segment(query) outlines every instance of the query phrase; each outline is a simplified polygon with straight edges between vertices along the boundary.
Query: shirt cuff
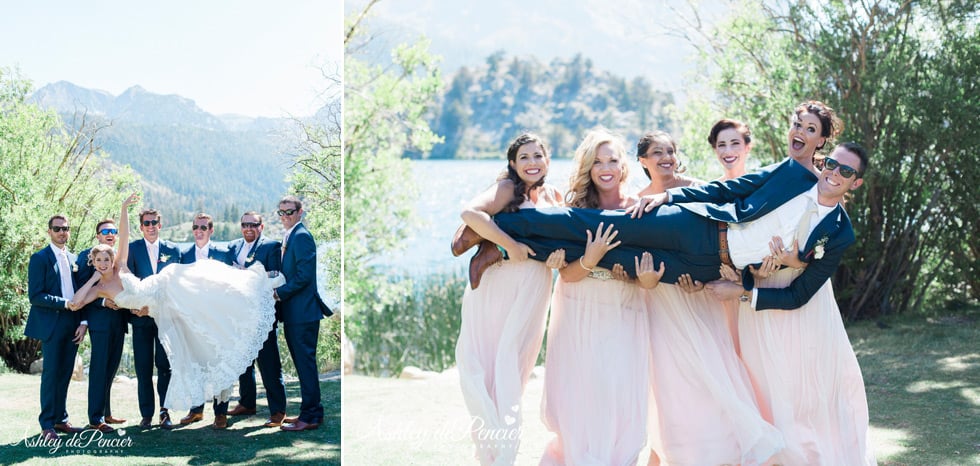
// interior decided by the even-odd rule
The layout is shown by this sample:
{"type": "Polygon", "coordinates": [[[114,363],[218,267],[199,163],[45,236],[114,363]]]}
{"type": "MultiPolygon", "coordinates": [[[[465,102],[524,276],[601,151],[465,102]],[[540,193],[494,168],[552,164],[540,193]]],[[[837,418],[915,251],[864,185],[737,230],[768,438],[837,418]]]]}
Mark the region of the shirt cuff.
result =
{"type": "Polygon", "coordinates": [[[752,292],[752,297],[750,305],[753,310],[756,308],[758,299],[758,289],[753,287],[752,292]]]}
{"type": "Polygon", "coordinates": [[[87,328],[88,324],[88,321],[86,320],[82,320],[79,325],[85,325],[87,328]]]}

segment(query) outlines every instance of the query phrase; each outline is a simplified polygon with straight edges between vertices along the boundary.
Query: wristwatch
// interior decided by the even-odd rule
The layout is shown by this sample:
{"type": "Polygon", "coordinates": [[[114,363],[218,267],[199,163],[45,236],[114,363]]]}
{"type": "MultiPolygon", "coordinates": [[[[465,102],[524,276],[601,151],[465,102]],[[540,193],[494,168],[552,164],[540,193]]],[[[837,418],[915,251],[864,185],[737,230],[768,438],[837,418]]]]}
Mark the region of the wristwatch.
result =
{"type": "Polygon", "coordinates": [[[738,298],[740,302],[747,303],[751,302],[752,298],[752,291],[750,290],[745,290],[738,298]]]}

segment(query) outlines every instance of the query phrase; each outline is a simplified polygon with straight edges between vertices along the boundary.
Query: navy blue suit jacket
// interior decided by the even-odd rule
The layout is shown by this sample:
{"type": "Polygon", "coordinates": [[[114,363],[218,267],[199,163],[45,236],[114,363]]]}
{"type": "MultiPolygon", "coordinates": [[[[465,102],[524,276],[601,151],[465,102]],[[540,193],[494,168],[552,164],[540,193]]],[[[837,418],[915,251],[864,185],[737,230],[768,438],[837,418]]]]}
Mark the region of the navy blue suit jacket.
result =
{"type": "MultiPolygon", "coordinates": [[[[120,331],[125,334],[128,330],[126,324],[128,321],[129,312],[119,310],[115,310],[102,306],[103,299],[99,298],[86,306],[81,310],[82,319],[88,321],[88,326],[90,331],[120,331]]],[[[84,285],[91,278],[94,273],[94,267],[88,264],[88,259],[92,248],[83,251],[79,254],[76,263],[77,269],[76,278],[78,283],[84,285]]]]}
{"type": "MultiPolygon", "coordinates": [[[[737,223],[755,220],[813,187],[817,180],[814,174],[791,158],[764,168],[759,172],[726,181],[717,181],[697,187],[676,188],[669,190],[671,201],[699,215],[716,220],[737,223]]],[[[822,220],[810,235],[806,243],[800,247],[799,258],[808,264],[804,272],[785,288],[759,288],[756,310],[773,309],[796,309],[809,301],[816,292],[835,272],[846,250],[856,239],[849,217],[839,204],[835,209],[822,220]]],[[[747,289],[754,288],[754,279],[748,270],[743,270],[743,286],[747,289]]]]}
{"type": "MultiPolygon", "coordinates": [[[[216,260],[224,263],[227,265],[233,265],[234,258],[230,255],[228,250],[217,247],[213,242],[210,242],[208,250],[208,258],[216,260]]],[[[196,262],[196,244],[192,243],[188,249],[181,251],[180,262],[182,264],[190,264],[196,262]]]]}
{"type": "Polygon", "coordinates": [[[316,245],[312,236],[303,224],[299,222],[290,233],[289,237],[284,239],[285,249],[282,259],[281,271],[286,276],[286,283],[278,288],[276,292],[280,299],[280,308],[282,312],[282,319],[284,323],[304,323],[316,321],[332,314],[320,298],[317,290],[316,269],[316,245]]]}
{"type": "MultiPolygon", "coordinates": [[[[148,255],[145,239],[139,239],[130,243],[129,251],[127,261],[127,267],[134,275],[141,279],[145,279],[154,273],[148,255]]],[[[162,240],[158,240],[159,248],[159,260],[157,266],[157,274],[167,266],[173,264],[177,264],[181,262],[181,254],[179,249],[174,243],[162,240]]],[[[149,325],[153,322],[151,317],[147,316],[140,317],[132,316],[130,320],[133,326],[149,325]]]]}
{"type": "MultiPolygon", "coordinates": [[[[260,235],[256,241],[252,244],[251,249],[246,257],[246,262],[242,265],[246,268],[257,262],[262,263],[266,271],[279,271],[281,267],[281,242],[268,239],[260,235]]],[[[239,238],[228,243],[228,252],[233,262],[236,261],[242,248],[246,245],[244,238],[239,238]]]]}
{"type": "MultiPolygon", "coordinates": [[[[30,257],[28,273],[28,290],[29,300],[31,305],[24,332],[25,336],[44,341],[50,338],[57,323],[63,319],[67,319],[76,327],[81,320],[80,313],[72,311],[66,308],[67,299],[62,296],[60,271],[55,254],[49,246],[36,252],[30,257]]],[[[72,254],[68,253],[69,264],[73,264],[77,258],[72,254]]],[[[73,288],[77,290],[78,286],[73,273],[72,282],[73,288]]]]}

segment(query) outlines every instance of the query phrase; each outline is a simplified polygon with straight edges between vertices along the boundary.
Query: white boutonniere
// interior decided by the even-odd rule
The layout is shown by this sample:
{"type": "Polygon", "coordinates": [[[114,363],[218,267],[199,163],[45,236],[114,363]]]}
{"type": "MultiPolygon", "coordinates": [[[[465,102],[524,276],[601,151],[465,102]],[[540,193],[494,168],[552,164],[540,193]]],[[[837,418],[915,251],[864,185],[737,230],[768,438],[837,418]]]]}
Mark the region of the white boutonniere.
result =
{"type": "Polygon", "coordinates": [[[254,252],[253,254],[248,256],[246,259],[246,263],[249,263],[254,261],[254,252]]]}
{"type": "Polygon", "coordinates": [[[73,273],[77,273],[78,271],[78,267],[77,263],[72,263],[72,271],[73,273]]]}
{"type": "Polygon", "coordinates": [[[825,236],[818,240],[814,247],[814,260],[821,260],[825,253],[825,244],[829,241],[829,237],[825,236]]]}
{"type": "Polygon", "coordinates": [[[170,257],[169,255],[165,254],[161,254],[159,257],[158,263],[159,262],[168,262],[170,257]]]}

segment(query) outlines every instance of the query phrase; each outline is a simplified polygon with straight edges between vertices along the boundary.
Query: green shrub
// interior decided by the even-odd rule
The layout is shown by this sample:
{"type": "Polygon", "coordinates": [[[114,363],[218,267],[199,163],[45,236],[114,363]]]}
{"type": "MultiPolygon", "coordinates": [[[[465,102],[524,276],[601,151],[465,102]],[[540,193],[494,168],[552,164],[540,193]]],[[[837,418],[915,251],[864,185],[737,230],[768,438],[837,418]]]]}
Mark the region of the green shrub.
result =
{"type": "MultiPolygon", "coordinates": [[[[441,371],[455,364],[455,347],[461,321],[460,306],[466,280],[457,274],[440,274],[421,278],[397,277],[393,278],[383,286],[403,289],[408,291],[372,310],[366,310],[346,316],[347,333],[355,349],[355,370],[374,376],[397,376],[405,366],[416,366],[426,370],[441,371]]],[[[380,295],[387,294],[379,290],[380,295]]]]}

